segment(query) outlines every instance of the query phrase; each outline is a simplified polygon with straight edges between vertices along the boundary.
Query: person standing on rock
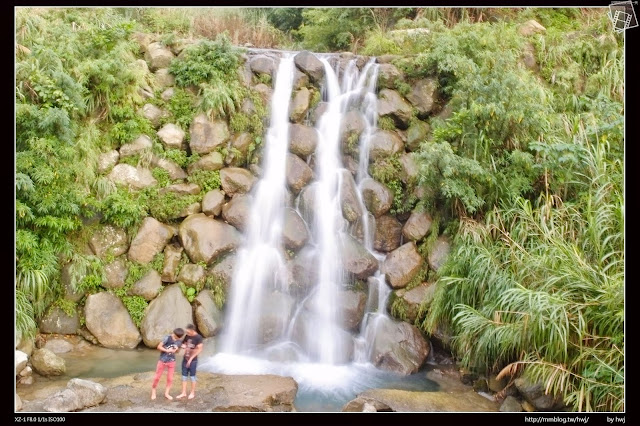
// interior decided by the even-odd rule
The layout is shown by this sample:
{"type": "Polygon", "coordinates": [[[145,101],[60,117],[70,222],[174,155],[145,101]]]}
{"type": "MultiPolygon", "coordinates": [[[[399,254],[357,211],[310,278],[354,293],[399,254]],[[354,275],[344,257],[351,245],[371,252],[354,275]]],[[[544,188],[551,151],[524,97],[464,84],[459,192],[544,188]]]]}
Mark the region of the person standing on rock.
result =
{"type": "Polygon", "coordinates": [[[181,343],[181,339],[185,333],[182,328],[177,328],[173,330],[172,334],[168,335],[158,344],[157,349],[161,351],[160,358],[157,363],[156,370],[152,385],[151,397],[152,401],[156,399],[156,389],[165,368],[168,370],[167,374],[165,396],[167,399],[172,400],[173,398],[170,394],[170,390],[172,384],[175,366],[175,353],[180,349],[181,343]]]}
{"type": "Polygon", "coordinates": [[[191,383],[191,390],[188,399],[192,399],[195,397],[196,381],[196,372],[198,359],[198,355],[203,349],[203,337],[197,333],[194,325],[189,323],[186,327],[186,335],[181,346],[185,350],[182,365],[182,393],[176,397],[179,399],[186,396],[187,380],[190,379],[191,383]]]}

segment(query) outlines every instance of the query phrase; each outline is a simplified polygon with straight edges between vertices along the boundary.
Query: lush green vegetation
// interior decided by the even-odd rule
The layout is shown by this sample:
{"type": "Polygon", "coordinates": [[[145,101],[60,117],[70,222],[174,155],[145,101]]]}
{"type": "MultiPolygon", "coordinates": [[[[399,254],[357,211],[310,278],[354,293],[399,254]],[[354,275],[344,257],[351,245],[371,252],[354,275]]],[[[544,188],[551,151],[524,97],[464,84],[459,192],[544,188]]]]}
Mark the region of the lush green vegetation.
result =
{"type": "MultiPolygon", "coordinates": [[[[413,154],[420,171],[416,182],[403,182],[398,157],[382,159],[372,166],[374,177],[394,191],[393,214],[407,213],[416,206],[427,209],[434,218],[431,235],[418,246],[423,257],[442,231],[453,240],[453,251],[439,272],[429,271],[428,281],[438,280],[433,304],[418,314],[418,325],[427,333],[448,329],[453,353],[463,366],[483,373],[524,374],[542,382],[549,391],[558,392],[574,410],[624,411],[624,259],[623,136],[624,62],[621,37],[612,31],[605,9],[495,8],[244,8],[240,9],[82,8],[56,9],[32,8],[16,10],[16,332],[29,337],[49,305],[72,313],[76,306],[65,301],[60,268],[68,264],[72,287],[90,293],[103,290],[104,264],[108,262],[85,254],[87,220],[122,226],[130,237],[147,214],[171,223],[187,205],[199,201],[206,191],[220,186],[219,172],[196,171],[187,180],[202,187],[199,196],[181,196],[159,190],[173,183],[166,169],[150,168],[158,184],[137,192],[117,186],[98,173],[98,156],[146,135],[152,139],[153,149],[120,161],[149,166],[153,154],[186,168],[200,157],[179,149],[164,149],[149,121],[138,113],[144,102],[153,102],[170,113],[161,123],[175,123],[186,132],[197,113],[228,121],[231,131],[251,133],[249,153],[237,162],[248,165],[263,136],[266,108],[260,95],[242,85],[239,73],[241,45],[324,51],[349,51],[370,55],[401,54],[393,63],[407,78],[395,82],[395,90],[406,96],[416,79],[435,78],[438,88],[434,114],[425,119],[431,130],[413,154]],[[175,47],[188,37],[205,39],[185,49],[169,66],[177,81],[172,98],[163,101],[151,75],[135,63],[141,52],[131,36],[136,31],[152,33],[166,46],[175,47]],[[534,18],[547,30],[527,37],[518,33],[519,25],[534,18]],[[144,101],[139,89],[152,89],[156,98],[144,101]],[[240,107],[250,100],[252,112],[240,107]],[[450,114],[439,114],[445,105],[450,114]]],[[[138,324],[148,302],[126,292],[150,268],[161,268],[160,259],[147,266],[130,264],[126,287],[115,291],[138,324]]],[[[216,276],[204,282],[220,308],[224,303],[224,286],[216,276]]],[[[397,300],[390,309],[399,317],[406,316],[405,307],[397,300]]],[[[393,120],[382,118],[378,124],[380,129],[395,130],[393,120]]],[[[234,148],[221,147],[224,156],[241,156],[234,148]]],[[[426,278],[424,270],[411,286],[426,278]]],[[[201,289],[191,289],[189,299],[201,289]]]]}

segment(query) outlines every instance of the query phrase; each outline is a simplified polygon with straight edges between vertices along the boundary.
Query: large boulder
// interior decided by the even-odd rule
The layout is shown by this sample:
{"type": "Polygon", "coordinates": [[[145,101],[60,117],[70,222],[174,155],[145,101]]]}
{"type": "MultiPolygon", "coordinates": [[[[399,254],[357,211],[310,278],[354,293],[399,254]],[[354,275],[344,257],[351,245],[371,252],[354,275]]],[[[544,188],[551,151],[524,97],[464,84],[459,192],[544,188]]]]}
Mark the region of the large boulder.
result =
{"type": "Polygon", "coordinates": [[[324,65],[312,52],[306,51],[300,51],[294,58],[294,62],[297,68],[307,75],[313,83],[317,84],[321,83],[324,77],[324,65]]]}
{"type": "Polygon", "coordinates": [[[396,372],[405,375],[413,374],[418,371],[423,364],[429,354],[430,348],[428,341],[424,338],[418,329],[414,326],[405,322],[396,322],[389,319],[384,319],[378,323],[370,361],[377,367],[382,369],[396,372]]]}
{"type": "Polygon", "coordinates": [[[105,278],[102,283],[102,286],[108,289],[114,289],[121,288],[125,285],[125,281],[127,277],[128,273],[128,269],[125,262],[122,258],[118,258],[104,266],[105,278]]]}
{"type": "Polygon", "coordinates": [[[152,149],[153,143],[151,139],[146,135],[141,135],[132,142],[125,144],[120,147],[119,152],[120,158],[124,158],[127,157],[141,154],[152,149]]]}
{"type": "Polygon", "coordinates": [[[430,412],[495,412],[498,408],[497,403],[476,393],[471,389],[463,391],[449,392],[445,391],[431,392],[424,392],[394,389],[368,389],[344,406],[342,411],[349,412],[362,412],[368,407],[370,411],[397,412],[412,412],[424,414],[430,412]]]}
{"type": "Polygon", "coordinates": [[[364,203],[367,208],[375,217],[379,217],[389,212],[393,204],[394,198],[394,193],[385,185],[372,179],[365,179],[361,184],[361,190],[364,203]]]}
{"type": "Polygon", "coordinates": [[[222,325],[223,315],[217,307],[214,302],[212,293],[208,290],[202,290],[194,300],[196,325],[200,333],[203,337],[211,337],[217,335],[220,330],[222,325]]]}
{"type": "Polygon", "coordinates": [[[227,195],[231,197],[236,194],[241,193],[248,193],[251,189],[257,180],[257,178],[249,171],[243,168],[229,167],[230,168],[225,168],[220,171],[220,176],[222,188],[227,195]]]}
{"type": "Polygon", "coordinates": [[[45,400],[43,406],[44,410],[50,412],[68,412],[77,411],[89,407],[97,406],[104,401],[107,395],[107,388],[98,383],[87,380],[77,378],[73,378],[68,383],[66,389],[57,392],[45,400]]]}
{"type": "Polygon", "coordinates": [[[73,315],[69,315],[60,308],[56,306],[52,306],[39,322],[39,329],[41,333],[70,334],[76,334],[77,329],[80,327],[79,315],[74,311],[73,315]]]}
{"type": "Polygon", "coordinates": [[[294,72],[293,85],[293,89],[296,90],[309,85],[310,79],[309,81],[309,76],[305,74],[297,68],[295,68],[294,72]]]}
{"type": "Polygon", "coordinates": [[[378,267],[378,261],[376,257],[371,254],[368,250],[354,238],[347,234],[342,234],[341,238],[340,238],[343,267],[346,272],[352,274],[359,279],[365,279],[374,274],[378,267]]]}
{"type": "Polygon", "coordinates": [[[190,175],[195,171],[198,170],[213,171],[222,169],[225,165],[221,152],[215,151],[202,156],[197,160],[197,161],[188,166],[187,170],[190,175]]]}
{"type": "Polygon", "coordinates": [[[393,65],[389,63],[381,63],[378,68],[378,74],[377,87],[380,89],[394,89],[398,80],[402,81],[403,77],[402,73],[393,65]]]}
{"type": "Polygon", "coordinates": [[[177,125],[172,123],[168,123],[159,130],[157,134],[166,149],[181,149],[185,136],[185,132],[177,125]]]}
{"type": "Polygon", "coordinates": [[[284,246],[288,249],[296,251],[303,247],[309,239],[309,233],[306,224],[297,212],[297,211],[291,208],[286,208],[284,213],[283,236],[283,240],[284,246]]]}
{"type": "Polygon", "coordinates": [[[374,249],[384,252],[389,252],[394,250],[400,246],[402,234],[402,224],[393,216],[386,214],[376,218],[376,226],[374,238],[374,249]]]}
{"type": "Polygon", "coordinates": [[[73,350],[74,346],[73,344],[64,338],[53,337],[55,338],[48,338],[43,348],[51,351],[57,354],[63,353],[67,353],[73,350]]]}
{"type": "Polygon", "coordinates": [[[155,269],[151,269],[138,281],[129,289],[129,295],[139,296],[144,298],[145,300],[150,301],[157,297],[162,288],[162,282],[160,274],[155,269]]]}
{"type": "Polygon", "coordinates": [[[402,232],[403,235],[406,240],[414,241],[418,241],[425,237],[429,233],[432,222],[432,218],[427,212],[421,211],[413,211],[403,227],[402,232]]]}
{"type": "Polygon", "coordinates": [[[343,217],[350,222],[354,222],[360,219],[363,213],[358,194],[358,190],[353,175],[346,170],[339,170],[340,178],[340,200],[343,217]]]}
{"type": "Polygon", "coordinates": [[[428,308],[432,302],[436,287],[434,283],[429,283],[425,282],[409,290],[402,289],[395,291],[394,298],[401,298],[401,302],[404,306],[403,313],[403,317],[398,319],[414,324],[422,305],[428,308]]]}
{"type": "Polygon", "coordinates": [[[147,45],[145,55],[145,59],[148,63],[151,70],[154,71],[161,68],[168,68],[171,62],[175,57],[169,48],[165,47],[162,43],[158,42],[152,42],[147,45]]]}
{"type": "Polygon", "coordinates": [[[41,375],[46,377],[51,376],[63,375],[66,371],[65,360],[57,355],[49,349],[41,348],[43,349],[35,349],[31,357],[31,364],[36,372],[41,375]]]}
{"type": "Polygon", "coordinates": [[[209,216],[217,216],[221,214],[222,210],[225,200],[225,195],[220,189],[215,189],[210,191],[205,194],[202,200],[202,212],[209,216]]]}
{"type": "Polygon", "coordinates": [[[156,185],[157,181],[148,169],[141,167],[135,167],[124,163],[120,163],[115,165],[107,177],[116,184],[122,185],[134,190],[140,190],[150,186],[156,185]]]}
{"type": "Polygon", "coordinates": [[[154,218],[149,216],[144,219],[136,235],[133,239],[129,248],[128,254],[128,258],[133,261],[144,264],[149,263],[158,253],[162,252],[165,246],[174,235],[175,232],[173,228],[160,222],[154,218]]]}
{"type": "Polygon", "coordinates": [[[286,180],[289,188],[295,193],[299,193],[304,186],[306,186],[313,177],[313,171],[301,158],[294,154],[287,154],[286,169],[286,180]]]}
{"type": "Polygon", "coordinates": [[[416,108],[419,118],[426,118],[431,112],[437,101],[437,81],[432,78],[427,78],[425,79],[420,79],[413,83],[411,90],[407,95],[407,100],[416,108]]]}
{"type": "Polygon", "coordinates": [[[189,216],[180,224],[179,231],[179,236],[181,243],[193,263],[204,262],[208,264],[215,260],[220,255],[234,249],[238,246],[241,240],[241,234],[232,226],[218,220],[213,219],[202,213],[189,216]]]}
{"type": "Polygon", "coordinates": [[[222,206],[222,218],[229,224],[233,226],[240,231],[244,231],[245,230],[250,218],[252,198],[249,194],[238,194],[222,206]]]}
{"type": "Polygon", "coordinates": [[[318,134],[316,128],[294,123],[290,125],[289,131],[290,147],[289,145],[290,152],[299,156],[304,159],[314,153],[318,142],[318,134]]]}
{"type": "Polygon", "coordinates": [[[446,260],[450,251],[450,243],[447,237],[443,236],[439,236],[434,245],[431,249],[428,255],[428,260],[429,266],[433,269],[437,271],[442,265],[446,260]]]}
{"type": "Polygon", "coordinates": [[[272,78],[275,68],[275,63],[273,59],[265,55],[255,55],[250,58],[248,62],[251,70],[254,74],[259,75],[267,75],[272,78]]]}
{"type": "Polygon", "coordinates": [[[379,94],[379,98],[377,106],[378,115],[381,117],[388,117],[392,118],[396,126],[401,129],[407,129],[409,123],[412,117],[413,111],[411,105],[404,100],[396,91],[388,89],[382,89],[379,94]]]}
{"type": "Polygon", "coordinates": [[[110,225],[106,225],[102,227],[90,237],[89,244],[95,255],[103,259],[107,256],[116,257],[126,253],[128,249],[127,235],[124,229],[110,225]]]}
{"type": "Polygon", "coordinates": [[[206,115],[201,114],[195,117],[190,127],[190,140],[189,145],[192,152],[199,154],[207,154],[215,150],[218,146],[222,145],[228,141],[230,137],[230,133],[226,121],[220,120],[209,121],[206,115]]]}
{"type": "Polygon", "coordinates": [[[188,287],[198,288],[204,283],[205,277],[205,269],[203,266],[195,264],[185,264],[181,269],[178,276],[178,281],[184,283],[188,287]]]}
{"type": "Polygon", "coordinates": [[[133,349],[138,346],[141,340],[141,336],[128,311],[121,300],[116,296],[108,292],[101,292],[87,296],[85,304],[85,322],[86,326],[92,334],[99,341],[101,345],[111,349],[133,349]]]}
{"type": "Polygon", "coordinates": [[[289,114],[290,121],[294,123],[300,123],[306,117],[310,104],[310,91],[306,87],[302,87],[302,88],[296,91],[290,105],[289,114]]]}
{"type": "Polygon", "coordinates": [[[317,184],[310,184],[312,185],[305,186],[300,192],[296,200],[297,208],[305,222],[310,224],[314,223],[315,215],[320,213],[318,212],[315,205],[316,203],[316,192],[318,187],[317,184]]]}
{"type": "Polygon", "coordinates": [[[370,161],[374,161],[378,159],[386,159],[394,154],[399,153],[404,151],[404,146],[402,140],[395,132],[384,130],[378,130],[373,135],[369,143],[369,157],[370,161]]]}
{"type": "Polygon", "coordinates": [[[500,406],[499,411],[502,412],[522,412],[523,408],[519,401],[513,396],[509,395],[504,400],[500,406]]]}
{"type": "Polygon", "coordinates": [[[140,327],[143,343],[150,348],[156,348],[165,336],[173,331],[176,327],[184,327],[185,325],[193,322],[193,316],[192,307],[183,294],[179,284],[171,284],[165,288],[159,296],[150,302],[140,327]]]}
{"type": "Polygon", "coordinates": [[[403,245],[390,253],[385,259],[380,270],[386,277],[387,282],[395,289],[405,287],[421,269],[424,263],[422,258],[418,251],[414,242],[410,242],[403,245]]]}

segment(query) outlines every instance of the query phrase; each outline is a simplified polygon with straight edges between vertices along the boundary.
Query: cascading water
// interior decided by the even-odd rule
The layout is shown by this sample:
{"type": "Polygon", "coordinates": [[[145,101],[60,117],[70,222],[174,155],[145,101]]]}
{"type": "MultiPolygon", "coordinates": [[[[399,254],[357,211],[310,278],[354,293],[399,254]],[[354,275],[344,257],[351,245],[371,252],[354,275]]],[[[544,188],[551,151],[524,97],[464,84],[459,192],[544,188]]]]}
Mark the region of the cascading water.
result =
{"type": "MultiPolygon", "coordinates": [[[[310,238],[298,255],[317,272],[309,289],[302,295],[291,289],[289,265],[282,239],[287,205],[286,168],[289,151],[289,108],[293,84],[294,64],[293,55],[289,54],[281,58],[277,71],[271,103],[271,118],[266,137],[262,167],[263,175],[253,190],[250,218],[245,234],[245,240],[238,253],[227,306],[227,316],[219,353],[201,365],[206,370],[231,374],[276,374],[294,377],[299,385],[297,404],[305,405],[302,400],[320,398],[335,409],[366,388],[386,387],[392,382],[399,380],[397,375],[375,369],[371,362],[371,350],[380,321],[392,321],[386,314],[386,302],[390,289],[379,271],[371,278],[366,312],[358,337],[345,329],[339,299],[350,283],[348,274],[344,273],[342,248],[349,233],[355,235],[354,228],[343,216],[342,196],[343,180],[351,173],[342,164],[341,123],[346,113],[355,110],[364,118],[365,127],[359,138],[359,163],[355,181],[359,188],[369,178],[369,141],[376,129],[376,92],[377,66],[372,58],[360,71],[353,59],[345,65],[340,79],[326,56],[318,56],[324,67],[323,99],[328,106],[315,125],[318,141],[313,160],[314,179],[307,187],[313,195],[311,213],[298,210],[307,222],[310,238]]],[[[362,216],[359,220],[364,247],[381,262],[386,256],[373,250],[373,231],[376,221],[364,206],[360,192],[356,190],[362,216]]]]}
{"type": "MultiPolygon", "coordinates": [[[[289,118],[288,109],[293,81],[294,70],[293,57],[289,56],[281,59],[277,72],[277,76],[272,101],[272,112],[271,123],[266,136],[266,146],[263,166],[264,174],[253,193],[254,198],[246,233],[246,244],[238,251],[237,264],[249,266],[237,268],[230,292],[228,311],[228,329],[222,337],[221,351],[231,353],[241,353],[257,347],[264,339],[264,330],[246,324],[263,324],[267,322],[264,317],[273,307],[272,303],[286,287],[286,267],[283,256],[282,235],[286,190],[285,175],[289,136],[289,118]]],[[[290,318],[282,318],[282,322],[275,325],[272,334],[281,334],[290,318]]]]}

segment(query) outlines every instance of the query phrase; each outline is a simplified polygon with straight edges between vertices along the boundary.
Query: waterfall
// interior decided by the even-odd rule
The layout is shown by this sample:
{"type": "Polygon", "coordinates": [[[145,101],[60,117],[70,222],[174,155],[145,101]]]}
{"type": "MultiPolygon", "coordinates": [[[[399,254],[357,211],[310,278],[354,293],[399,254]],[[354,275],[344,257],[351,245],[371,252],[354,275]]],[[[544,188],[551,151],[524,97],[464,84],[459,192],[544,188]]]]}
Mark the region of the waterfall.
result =
{"type": "Polygon", "coordinates": [[[369,179],[369,143],[376,131],[377,109],[376,86],[378,67],[373,57],[359,69],[355,59],[339,62],[333,69],[330,55],[315,55],[324,69],[324,80],[321,88],[324,111],[311,128],[309,118],[302,123],[317,136],[316,151],[305,160],[313,172],[313,179],[297,194],[292,206],[287,180],[287,159],[294,155],[290,151],[290,103],[294,89],[294,52],[281,57],[277,70],[271,104],[270,126],[267,130],[261,167],[263,175],[251,192],[251,211],[243,242],[237,253],[233,279],[227,301],[225,324],[218,354],[203,364],[203,368],[218,372],[236,374],[275,374],[293,376],[299,385],[302,398],[317,397],[337,405],[367,388],[382,387],[393,374],[376,369],[373,364],[373,349],[380,325],[393,320],[386,314],[386,305],[391,289],[378,269],[368,280],[369,292],[364,316],[360,322],[347,327],[345,297],[361,293],[352,289],[358,285],[344,262],[349,241],[362,240],[359,244],[381,264],[387,256],[374,250],[375,219],[363,202],[361,188],[369,179]],[[364,125],[356,144],[359,151],[357,167],[343,165],[344,143],[343,127],[347,113],[355,115],[364,125]],[[294,253],[284,247],[283,238],[288,210],[293,210],[303,219],[308,231],[306,243],[294,253]],[[344,211],[346,179],[353,180],[358,213],[347,220],[344,211]],[[297,267],[304,275],[294,273],[297,267]]]}
{"type": "Polygon", "coordinates": [[[287,303],[284,291],[286,287],[286,266],[283,255],[282,236],[285,202],[287,192],[285,176],[289,137],[289,106],[293,82],[294,70],[293,56],[288,55],[281,58],[276,75],[275,86],[271,102],[271,121],[267,132],[263,163],[264,174],[252,192],[253,200],[245,237],[246,241],[238,251],[236,268],[229,296],[227,324],[229,329],[222,336],[221,348],[223,352],[236,353],[246,352],[260,345],[265,339],[260,334],[268,331],[255,325],[273,326],[272,334],[281,334],[289,318],[282,318],[274,324],[266,318],[278,303],[287,303]]]}

